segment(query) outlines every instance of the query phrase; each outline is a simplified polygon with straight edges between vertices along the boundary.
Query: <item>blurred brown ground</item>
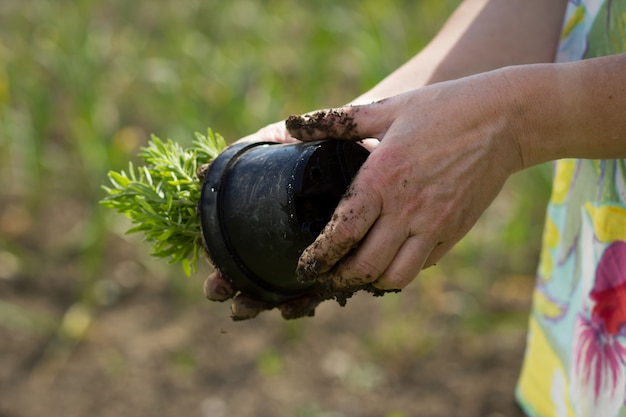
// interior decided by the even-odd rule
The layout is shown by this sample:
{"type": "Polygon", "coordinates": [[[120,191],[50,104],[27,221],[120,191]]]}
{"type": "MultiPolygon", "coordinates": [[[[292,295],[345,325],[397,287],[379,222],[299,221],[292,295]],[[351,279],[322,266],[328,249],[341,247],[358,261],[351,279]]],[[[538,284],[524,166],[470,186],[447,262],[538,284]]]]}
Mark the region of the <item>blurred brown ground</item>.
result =
{"type": "MultiPolygon", "coordinates": [[[[33,279],[7,275],[11,261],[4,259],[5,276],[1,280],[0,341],[0,416],[23,417],[50,415],[77,416],[200,416],[204,417],[357,416],[466,416],[521,416],[512,396],[524,348],[526,316],[533,282],[532,275],[498,275],[506,260],[491,259],[484,253],[465,267],[463,258],[471,246],[490,243],[484,233],[510,199],[503,195],[468,238],[438,266],[424,272],[416,282],[399,294],[376,298],[361,293],[342,308],[333,302],[321,305],[314,318],[284,322],[274,310],[248,322],[231,322],[227,303],[215,304],[201,299],[202,272],[191,278],[168,279],[163,263],[148,259],[141,263],[141,241],[112,235],[106,245],[106,268],[93,296],[97,302],[91,305],[75,295],[78,268],[49,261],[46,275],[33,279]],[[491,270],[478,269],[480,263],[491,263],[491,270]]],[[[67,225],[59,218],[42,239],[30,242],[45,252],[47,243],[56,247],[67,225]]],[[[70,207],[60,205],[58,216],[73,219],[70,207]]]]}

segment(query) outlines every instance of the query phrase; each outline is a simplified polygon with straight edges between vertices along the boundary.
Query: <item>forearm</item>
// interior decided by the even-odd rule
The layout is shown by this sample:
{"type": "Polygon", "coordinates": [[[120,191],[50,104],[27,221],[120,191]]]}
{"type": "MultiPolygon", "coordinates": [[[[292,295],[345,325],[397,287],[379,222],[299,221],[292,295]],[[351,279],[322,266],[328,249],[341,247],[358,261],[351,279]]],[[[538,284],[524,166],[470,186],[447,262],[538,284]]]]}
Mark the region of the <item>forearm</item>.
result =
{"type": "Polygon", "coordinates": [[[512,128],[522,158],[521,169],[547,161],[571,157],[590,159],[617,159],[626,158],[626,85],[624,81],[626,73],[626,53],[571,63],[514,67],[502,70],[512,88],[505,99],[514,116],[512,128]]]}
{"type": "Polygon", "coordinates": [[[353,101],[352,104],[363,104],[398,94],[436,82],[455,79],[511,65],[541,62],[551,62],[554,56],[566,2],[562,0],[528,0],[524,1],[502,0],[466,0],[461,4],[434,38],[422,51],[370,90],[353,101]]]}

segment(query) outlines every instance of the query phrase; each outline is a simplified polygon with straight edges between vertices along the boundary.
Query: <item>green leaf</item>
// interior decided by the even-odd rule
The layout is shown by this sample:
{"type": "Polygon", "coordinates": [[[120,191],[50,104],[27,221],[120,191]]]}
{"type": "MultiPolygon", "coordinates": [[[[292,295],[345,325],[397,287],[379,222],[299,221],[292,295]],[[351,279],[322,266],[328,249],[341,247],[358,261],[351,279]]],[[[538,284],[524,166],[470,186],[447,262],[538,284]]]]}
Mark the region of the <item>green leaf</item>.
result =
{"type": "Polygon", "coordinates": [[[184,271],[187,276],[191,276],[192,272],[192,268],[189,259],[183,259],[181,262],[184,271]]]}
{"type": "Polygon", "coordinates": [[[127,187],[130,182],[130,181],[127,177],[123,171],[119,173],[112,171],[110,171],[108,175],[111,182],[114,187],[118,189],[122,189],[126,187],[127,187]]]}
{"type": "Polygon", "coordinates": [[[196,133],[192,148],[185,149],[170,139],[163,141],[153,134],[147,146],[141,149],[138,156],[144,164],[136,168],[129,162],[128,171],[108,172],[110,186],[102,185],[106,195],[99,203],[125,215],[130,219],[132,224],[126,233],[143,233],[145,238],[152,246],[152,257],[169,258],[170,262],[180,262],[184,272],[189,276],[195,271],[200,252],[200,222],[195,211],[200,198],[202,185],[196,177],[197,168],[215,158],[226,146],[225,139],[208,128],[207,135],[196,133]]]}

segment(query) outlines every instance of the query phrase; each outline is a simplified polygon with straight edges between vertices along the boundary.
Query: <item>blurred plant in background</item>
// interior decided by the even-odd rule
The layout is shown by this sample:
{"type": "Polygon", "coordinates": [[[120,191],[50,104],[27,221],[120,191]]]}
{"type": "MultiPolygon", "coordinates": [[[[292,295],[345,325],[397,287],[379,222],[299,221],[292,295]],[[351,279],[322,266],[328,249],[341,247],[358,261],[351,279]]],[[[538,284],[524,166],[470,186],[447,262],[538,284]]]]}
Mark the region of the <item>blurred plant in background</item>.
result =
{"type": "MultiPolygon", "coordinates": [[[[195,133],[210,126],[231,142],[289,114],[343,104],[370,87],[424,46],[459,0],[363,0],[299,2],[243,0],[164,0],[160,2],[111,0],[3,0],[0,4],[0,335],[10,335],[0,348],[18,352],[24,345],[37,347],[19,367],[0,366],[5,369],[36,369],[42,363],[56,363],[56,372],[69,362],[72,349],[85,338],[96,319],[99,308],[113,307],[126,298],[153,290],[177,314],[185,315],[189,306],[203,303],[199,281],[209,268],[202,269],[192,280],[148,257],[148,248],[138,240],[123,234],[129,223],[98,205],[108,170],[123,170],[153,133],[189,146],[195,133]]],[[[429,314],[459,317],[458,327],[479,331],[495,324],[507,325],[507,311],[486,312],[479,298],[495,291],[494,299],[516,299],[500,278],[533,274],[549,180],[548,168],[542,167],[516,177],[474,232],[455,249],[432,276],[445,276],[446,280],[426,279],[417,288],[428,296],[418,307],[395,296],[381,302],[380,317],[395,324],[373,328],[367,345],[373,357],[386,355],[400,363],[406,355],[429,351],[441,333],[424,334],[412,331],[417,320],[428,327],[429,314]]],[[[262,356],[259,371],[270,375],[285,368],[278,353],[262,356]]],[[[120,353],[101,357],[104,368],[117,375],[126,365],[120,353]]],[[[284,340],[306,337],[306,324],[284,324],[284,340]]],[[[185,363],[199,363],[185,349],[185,363]]],[[[523,314],[514,316],[513,323],[523,327],[523,314]]],[[[0,388],[10,380],[0,372],[0,388]]]]}

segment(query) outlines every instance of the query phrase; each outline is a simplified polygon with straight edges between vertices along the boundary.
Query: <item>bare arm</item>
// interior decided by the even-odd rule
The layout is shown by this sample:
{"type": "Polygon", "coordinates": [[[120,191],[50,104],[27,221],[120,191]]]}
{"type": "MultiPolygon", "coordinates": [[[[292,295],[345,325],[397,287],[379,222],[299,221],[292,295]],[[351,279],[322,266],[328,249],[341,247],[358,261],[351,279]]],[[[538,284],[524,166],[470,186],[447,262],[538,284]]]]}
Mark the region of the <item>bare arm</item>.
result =
{"type": "Polygon", "coordinates": [[[506,72],[507,78],[512,81],[511,92],[517,120],[513,125],[522,160],[521,169],[544,162],[569,157],[591,159],[607,159],[626,158],[626,86],[623,79],[626,74],[626,53],[571,63],[508,68],[506,72]]]}
{"type": "Polygon", "coordinates": [[[465,0],[448,20],[433,40],[418,54],[370,90],[353,101],[352,104],[364,104],[436,82],[455,79],[511,65],[545,62],[552,62],[555,54],[566,4],[566,0],[528,0],[524,1],[502,0],[465,0]]]}

